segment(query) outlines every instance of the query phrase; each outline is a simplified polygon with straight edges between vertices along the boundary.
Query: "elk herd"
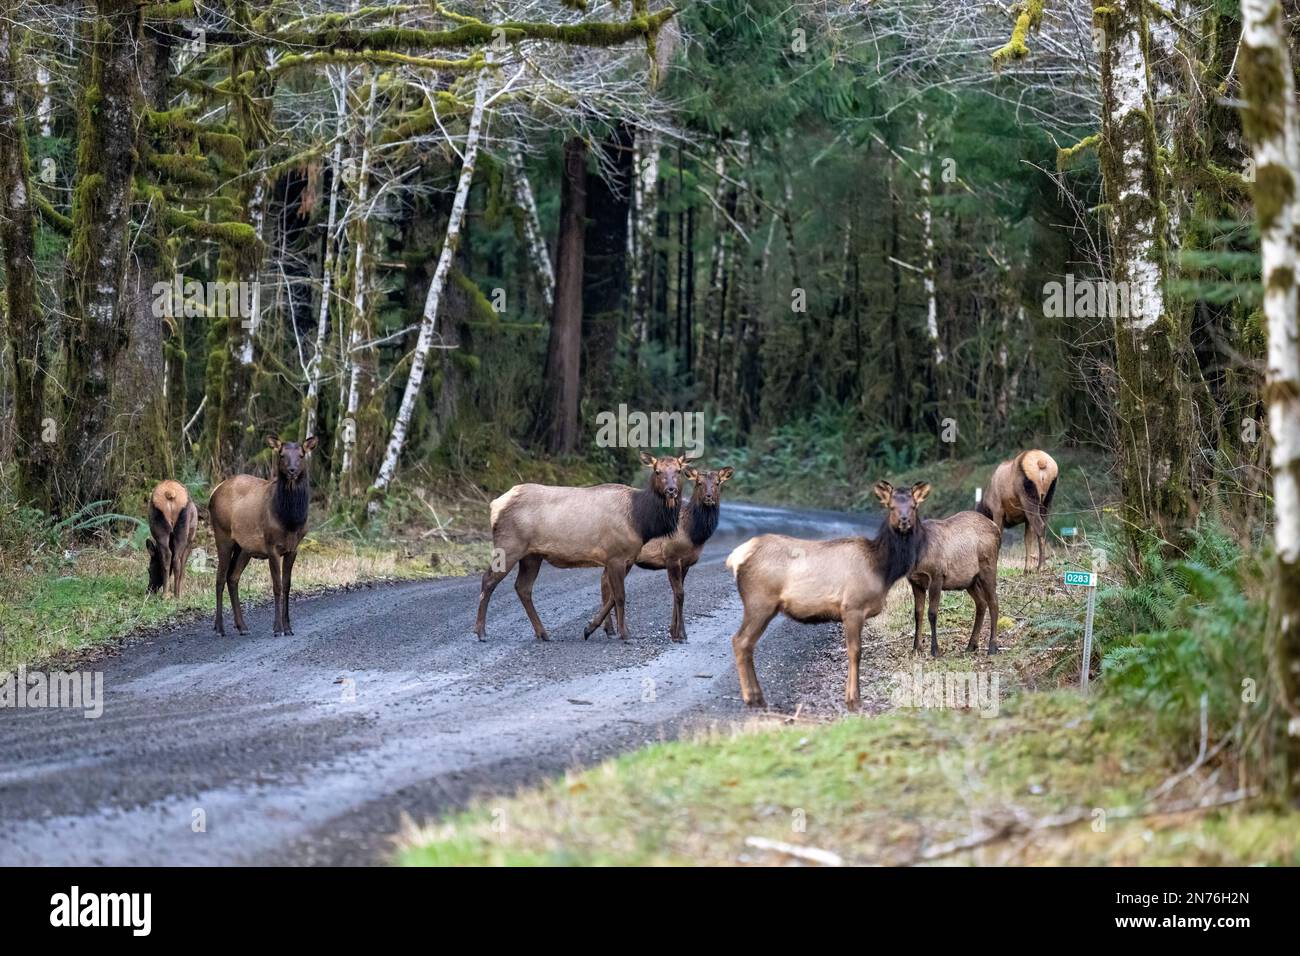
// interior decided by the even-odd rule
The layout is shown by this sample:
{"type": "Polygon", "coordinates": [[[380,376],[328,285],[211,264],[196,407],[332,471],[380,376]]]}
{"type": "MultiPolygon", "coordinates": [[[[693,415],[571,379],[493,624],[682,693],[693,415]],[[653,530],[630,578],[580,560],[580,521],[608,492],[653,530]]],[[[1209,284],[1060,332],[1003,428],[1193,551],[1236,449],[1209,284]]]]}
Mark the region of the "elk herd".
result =
{"type": "MultiPolygon", "coordinates": [[[[1058,477],[1057,463],[1044,451],[1033,448],[997,465],[975,509],[936,519],[922,518],[921,507],[932,487],[923,481],[904,489],[879,480],[872,489],[886,515],[876,536],[813,540],[764,533],[740,543],[727,557],[744,611],[732,644],[742,697],[748,706],[764,706],[753,660],[754,646],[778,613],[802,623],[838,621],[843,627],[848,659],[845,701],[850,710],[859,704],[859,665],[863,625],[882,611],[892,586],[906,577],[914,599],[913,652],[920,652],[923,618],[928,619],[931,655],[938,656],[937,618],[943,590],[965,590],[975,603],[975,621],[965,650],[975,651],[987,617],[987,654],[996,654],[998,622],[997,568],[1004,529],[1025,524],[1025,569],[1028,573],[1031,535],[1038,547],[1038,570],[1042,570],[1047,520],[1058,477]]],[[[640,459],[649,472],[643,488],[614,483],[583,487],[518,484],[491,502],[492,562],[482,576],[474,632],[485,641],[488,606],[495,588],[517,567],[515,590],[538,640],[550,640],[531,597],[543,561],[559,568],[601,568],[601,604],[583,630],[584,640],[599,628],[627,640],[625,579],[633,566],[666,571],[672,594],[670,639],[685,642],[685,579],[719,524],[722,486],[734,476],[733,468],[701,469],[687,455],[656,457],[642,451],[640,459]],[[687,482],[694,487],[684,502],[687,482]]],[[[274,595],[274,634],[290,635],[289,595],[297,549],[306,533],[310,491],[308,464],[316,438],[298,444],[267,437],[275,454],[273,479],[238,475],[219,483],[210,496],[209,509],[218,555],[214,631],[224,635],[222,595],[228,587],[236,630],[247,634],[238,594],[239,577],[252,558],[268,560],[274,595]]],[[[149,504],[149,591],[166,590],[178,597],[198,521],[196,507],[183,485],[167,479],[154,488],[149,504]]]]}

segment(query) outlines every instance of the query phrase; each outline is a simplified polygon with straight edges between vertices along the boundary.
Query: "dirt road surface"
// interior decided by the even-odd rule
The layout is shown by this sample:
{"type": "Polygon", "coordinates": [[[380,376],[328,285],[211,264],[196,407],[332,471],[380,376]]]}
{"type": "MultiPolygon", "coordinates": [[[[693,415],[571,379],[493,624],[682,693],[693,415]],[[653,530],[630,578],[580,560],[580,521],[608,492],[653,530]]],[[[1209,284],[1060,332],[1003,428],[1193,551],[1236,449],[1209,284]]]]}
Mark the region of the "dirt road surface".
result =
{"type": "MultiPolygon", "coordinates": [[[[0,865],[75,865],[366,864],[387,862],[403,812],[420,821],[462,805],[473,796],[500,793],[678,733],[688,727],[744,719],[729,641],[741,619],[739,597],[723,561],[735,543],[763,530],[820,538],[875,531],[876,517],[790,510],[724,503],[722,524],[687,580],[687,643],[673,646],[667,636],[671,597],[665,574],[635,569],[628,579],[629,642],[581,632],[599,598],[598,571],[542,569],[534,599],[553,641],[537,643],[508,578],[497,590],[490,609],[486,644],[472,638],[478,577],[384,586],[294,601],[292,638],[274,638],[269,605],[248,612],[249,636],[216,637],[208,620],[129,643],[117,654],[85,666],[103,673],[104,709],[96,720],[70,709],[0,709],[0,865]]],[[[825,689],[810,677],[839,638],[833,625],[805,626],[778,618],[760,642],[755,662],[770,706],[779,711],[826,707],[825,689]]]]}

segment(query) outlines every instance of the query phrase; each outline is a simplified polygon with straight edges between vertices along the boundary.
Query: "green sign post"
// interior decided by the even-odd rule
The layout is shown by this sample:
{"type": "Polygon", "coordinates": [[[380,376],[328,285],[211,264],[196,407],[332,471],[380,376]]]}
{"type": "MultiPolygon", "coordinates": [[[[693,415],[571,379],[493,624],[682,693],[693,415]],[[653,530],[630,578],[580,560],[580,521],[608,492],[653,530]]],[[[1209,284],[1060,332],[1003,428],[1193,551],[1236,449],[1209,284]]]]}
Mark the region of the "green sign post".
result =
{"type": "Polygon", "coordinates": [[[1082,693],[1087,694],[1089,684],[1096,588],[1097,584],[1097,573],[1089,571],[1067,571],[1064,575],[1064,583],[1068,586],[1080,586],[1088,588],[1084,643],[1081,670],[1080,685],[1082,693]]]}

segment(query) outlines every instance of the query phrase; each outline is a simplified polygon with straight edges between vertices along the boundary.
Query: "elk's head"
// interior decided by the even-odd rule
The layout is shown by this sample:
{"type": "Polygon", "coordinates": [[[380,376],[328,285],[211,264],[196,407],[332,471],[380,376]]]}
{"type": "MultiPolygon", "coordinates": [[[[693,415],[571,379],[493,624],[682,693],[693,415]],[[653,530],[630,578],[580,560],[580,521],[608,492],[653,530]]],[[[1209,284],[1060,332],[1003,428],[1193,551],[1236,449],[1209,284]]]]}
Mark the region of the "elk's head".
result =
{"type": "Polygon", "coordinates": [[[689,466],[684,469],[685,477],[695,482],[696,486],[696,492],[705,506],[716,506],[720,501],[722,485],[733,477],[734,471],[733,467],[725,467],[721,469],[701,471],[689,466]]]}
{"type": "Polygon", "coordinates": [[[931,491],[930,483],[918,482],[910,488],[895,488],[889,481],[879,480],[874,486],[874,493],[888,512],[887,521],[890,529],[899,534],[910,534],[920,523],[919,507],[931,491]]]}
{"type": "Polygon", "coordinates": [[[657,458],[643,451],[639,454],[641,462],[652,470],[651,486],[655,493],[666,501],[669,506],[675,507],[679,501],[690,458],[684,455],[680,457],[673,456],[657,458]]]}
{"type": "Polygon", "coordinates": [[[318,443],[318,438],[314,436],[307,438],[301,445],[295,442],[281,442],[276,436],[266,436],[267,444],[275,451],[275,471],[278,478],[290,485],[295,485],[307,474],[307,462],[318,443]]]}

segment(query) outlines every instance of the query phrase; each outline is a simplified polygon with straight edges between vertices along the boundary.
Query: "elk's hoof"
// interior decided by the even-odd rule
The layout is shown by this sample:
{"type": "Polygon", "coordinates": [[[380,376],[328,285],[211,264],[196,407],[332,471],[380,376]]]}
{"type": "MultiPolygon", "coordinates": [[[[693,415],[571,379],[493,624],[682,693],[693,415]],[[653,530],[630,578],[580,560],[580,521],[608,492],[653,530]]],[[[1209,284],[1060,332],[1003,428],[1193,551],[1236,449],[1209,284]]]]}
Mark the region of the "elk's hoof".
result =
{"type": "Polygon", "coordinates": [[[478,642],[486,642],[486,636],[484,632],[474,632],[475,637],[478,642]]]}
{"type": "Polygon", "coordinates": [[[585,626],[583,632],[583,639],[588,640],[593,630],[593,628],[589,626],[585,626]]]}
{"type": "Polygon", "coordinates": [[[999,653],[999,649],[996,645],[989,647],[987,652],[988,656],[992,656],[999,653]]]}
{"type": "Polygon", "coordinates": [[[537,640],[544,642],[549,642],[550,640],[549,634],[544,630],[536,635],[537,640]]]}

